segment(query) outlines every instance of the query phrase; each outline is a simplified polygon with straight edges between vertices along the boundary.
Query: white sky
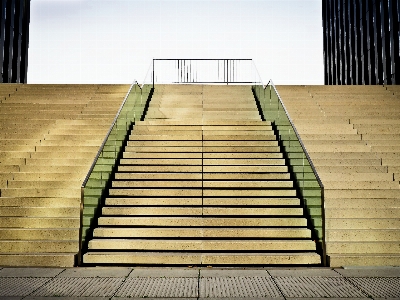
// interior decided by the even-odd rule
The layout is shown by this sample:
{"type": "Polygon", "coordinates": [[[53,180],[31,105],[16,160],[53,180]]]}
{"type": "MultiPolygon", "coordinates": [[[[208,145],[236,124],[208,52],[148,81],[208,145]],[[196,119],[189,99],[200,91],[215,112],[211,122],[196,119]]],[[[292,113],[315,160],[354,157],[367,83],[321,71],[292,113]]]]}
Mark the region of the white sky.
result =
{"type": "Polygon", "coordinates": [[[153,58],[253,58],[264,83],[273,78],[274,84],[323,84],[322,0],[267,0],[259,1],[239,0],[235,1],[149,0],[142,1],[132,0],[31,0],[31,9],[28,75],[28,83],[130,83],[134,80],[142,82],[153,58]]]}

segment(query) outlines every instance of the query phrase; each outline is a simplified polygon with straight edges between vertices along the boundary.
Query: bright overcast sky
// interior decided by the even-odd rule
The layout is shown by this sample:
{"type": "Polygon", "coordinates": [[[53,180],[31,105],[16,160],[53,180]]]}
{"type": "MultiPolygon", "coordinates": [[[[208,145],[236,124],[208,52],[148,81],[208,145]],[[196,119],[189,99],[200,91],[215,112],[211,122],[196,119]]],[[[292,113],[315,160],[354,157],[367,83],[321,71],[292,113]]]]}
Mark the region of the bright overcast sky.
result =
{"type": "Polygon", "coordinates": [[[252,1],[246,0],[236,1],[148,0],[144,1],[128,0],[31,0],[31,9],[28,74],[28,83],[130,83],[135,79],[141,83],[153,58],[253,58],[264,82],[272,78],[275,84],[323,84],[322,0],[274,0],[252,1]]]}

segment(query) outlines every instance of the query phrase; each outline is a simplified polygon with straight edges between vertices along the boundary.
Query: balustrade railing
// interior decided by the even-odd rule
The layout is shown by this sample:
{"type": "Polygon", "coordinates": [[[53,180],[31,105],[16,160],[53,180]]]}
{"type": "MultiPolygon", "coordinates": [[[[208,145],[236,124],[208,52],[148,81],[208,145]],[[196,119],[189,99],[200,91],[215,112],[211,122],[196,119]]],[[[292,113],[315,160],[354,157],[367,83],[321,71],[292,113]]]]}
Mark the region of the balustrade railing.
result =
{"type": "Polygon", "coordinates": [[[284,151],[294,181],[300,198],[302,202],[304,212],[308,218],[308,227],[312,230],[313,238],[316,243],[317,249],[321,256],[321,262],[325,267],[327,264],[326,258],[325,237],[324,195],[324,187],[302,140],[290,117],[288,112],[272,80],[265,86],[264,86],[260,78],[252,88],[260,110],[265,120],[271,121],[278,137],[280,145],[284,151]]]}
{"type": "Polygon", "coordinates": [[[153,88],[149,71],[141,86],[135,81],[131,86],[123,101],[97,154],[81,186],[81,208],[79,240],[79,251],[76,264],[81,266],[83,255],[87,248],[89,239],[92,237],[92,230],[95,226],[104,200],[105,193],[111,183],[111,180],[125,144],[128,137],[127,134],[137,120],[141,120],[147,104],[153,93],[153,88]]]}
{"type": "Polygon", "coordinates": [[[254,71],[252,59],[153,59],[153,80],[154,84],[169,84],[173,83],[182,84],[253,84],[252,76],[254,71]]]}

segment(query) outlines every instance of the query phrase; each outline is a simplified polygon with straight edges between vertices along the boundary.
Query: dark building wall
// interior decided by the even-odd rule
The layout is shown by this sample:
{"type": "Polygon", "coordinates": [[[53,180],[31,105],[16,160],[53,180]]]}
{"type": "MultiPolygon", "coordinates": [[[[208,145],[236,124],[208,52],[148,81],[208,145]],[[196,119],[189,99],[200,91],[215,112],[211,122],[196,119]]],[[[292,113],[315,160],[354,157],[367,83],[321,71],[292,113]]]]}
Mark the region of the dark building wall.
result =
{"type": "Polygon", "coordinates": [[[325,84],[331,85],[342,84],[400,84],[399,36],[400,6],[400,0],[322,0],[324,57],[325,79],[325,84]]]}
{"type": "Polygon", "coordinates": [[[28,58],[29,26],[30,18],[30,0],[0,0],[0,50],[1,82],[6,83],[27,83],[28,58]]]}

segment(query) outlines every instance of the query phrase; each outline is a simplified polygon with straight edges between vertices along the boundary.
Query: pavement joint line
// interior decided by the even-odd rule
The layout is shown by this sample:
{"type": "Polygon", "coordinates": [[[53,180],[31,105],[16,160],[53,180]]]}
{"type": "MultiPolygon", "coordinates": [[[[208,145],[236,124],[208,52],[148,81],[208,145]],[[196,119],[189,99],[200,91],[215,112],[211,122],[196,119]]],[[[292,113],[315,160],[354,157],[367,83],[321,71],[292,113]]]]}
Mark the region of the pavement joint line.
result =
{"type": "Polygon", "coordinates": [[[286,300],[287,300],[287,299],[283,292],[277,283],[275,279],[270,273],[267,269],[266,271],[270,277],[272,281],[277,289],[281,294],[282,297],[286,300]]]}
{"type": "Polygon", "coordinates": [[[369,293],[357,285],[352,281],[348,278],[352,278],[353,277],[348,277],[343,275],[336,270],[338,269],[333,269],[333,271],[337,273],[342,277],[343,277],[346,282],[353,286],[357,289],[363,294],[364,294],[366,298],[373,298],[369,293]]]}
{"type": "Polygon", "coordinates": [[[134,270],[134,268],[131,268],[130,272],[126,275],[118,288],[116,288],[113,294],[109,299],[113,299],[117,294],[129,276],[134,270]]]}

